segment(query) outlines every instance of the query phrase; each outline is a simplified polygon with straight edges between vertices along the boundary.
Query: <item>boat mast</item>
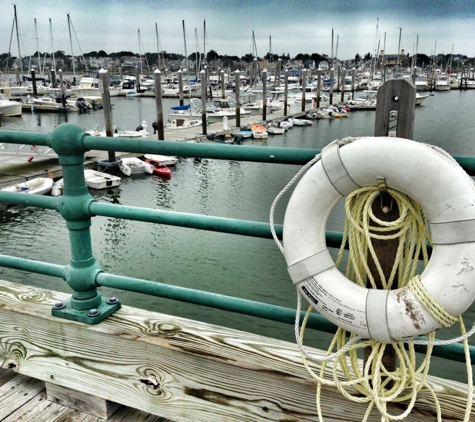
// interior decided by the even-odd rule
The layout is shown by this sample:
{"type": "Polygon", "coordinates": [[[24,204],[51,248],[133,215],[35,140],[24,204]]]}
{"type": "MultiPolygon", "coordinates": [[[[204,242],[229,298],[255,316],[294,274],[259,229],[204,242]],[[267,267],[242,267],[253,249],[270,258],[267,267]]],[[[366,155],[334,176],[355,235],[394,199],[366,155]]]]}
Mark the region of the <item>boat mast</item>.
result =
{"type": "Polygon", "coordinates": [[[398,76],[399,71],[399,67],[400,51],[401,38],[402,28],[399,28],[399,34],[398,49],[398,53],[396,67],[396,73],[398,76]]]}
{"type": "Polygon", "coordinates": [[[182,24],[184,41],[185,60],[186,72],[186,83],[188,84],[189,79],[188,70],[189,66],[188,65],[188,56],[187,51],[186,38],[185,25],[184,20],[182,20],[182,24]]]}
{"type": "Polygon", "coordinates": [[[142,63],[141,46],[141,42],[140,29],[138,29],[138,44],[139,54],[140,72],[140,78],[142,78],[142,63]]]}
{"type": "Polygon", "coordinates": [[[36,38],[35,37],[37,50],[38,62],[38,67],[39,75],[41,75],[42,74],[41,69],[41,57],[39,49],[39,41],[37,29],[37,21],[35,17],[34,19],[35,32],[36,38]]]}
{"type": "Polygon", "coordinates": [[[454,46],[454,44],[452,44],[452,48],[450,58],[446,67],[446,71],[447,77],[450,71],[451,73],[452,62],[454,46]]]}
{"type": "Polygon", "coordinates": [[[203,39],[203,64],[205,65],[207,64],[206,53],[206,22],[204,19],[203,28],[203,34],[204,32],[203,39]]]}
{"type": "Polygon", "coordinates": [[[195,76],[198,77],[199,70],[201,67],[201,54],[199,51],[199,44],[197,28],[195,28],[195,72],[195,76]]]}
{"type": "Polygon", "coordinates": [[[52,68],[54,71],[55,67],[55,61],[54,50],[53,41],[52,24],[52,19],[50,18],[49,17],[50,31],[51,44],[52,54],[53,66],[52,68]]]}
{"type": "Polygon", "coordinates": [[[20,48],[19,33],[17,16],[16,7],[15,3],[14,6],[14,19],[16,30],[17,41],[19,58],[20,62],[20,67],[21,75],[23,75],[22,60],[20,48]]]}
{"type": "Polygon", "coordinates": [[[68,24],[69,36],[70,40],[71,56],[72,65],[73,73],[74,78],[75,76],[75,68],[73,50],[73,45],[72,41],[71,28],[70,15],[68,12],[67,16],[68,24]]]}
{"type": "Polygon", "coordinates": [[[157,23],[155,23],[156,41],[157,46],[158,60],[158,68],[160,71],[160,48],[159,37],[157,23]]]}

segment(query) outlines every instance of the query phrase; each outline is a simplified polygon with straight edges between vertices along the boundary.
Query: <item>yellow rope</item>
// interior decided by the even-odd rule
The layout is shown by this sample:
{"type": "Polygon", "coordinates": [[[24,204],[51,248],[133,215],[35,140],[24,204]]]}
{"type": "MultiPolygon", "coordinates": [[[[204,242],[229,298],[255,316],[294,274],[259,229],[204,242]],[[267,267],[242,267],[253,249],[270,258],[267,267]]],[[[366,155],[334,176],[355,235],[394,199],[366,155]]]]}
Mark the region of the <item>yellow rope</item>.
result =
{"type": "Polygon", "coordinates": [[[449,327],[458,321],[458,317],[453,316],[444,309],[436,302],[433,299],[429,294],[425,287],[420,280],[420,276],[415,276],[410,280],[408,285],[410,289],[414,295],[423,306],[439,324],[445,327],[449,327]]]}
{"type": "MultiPolygon", "coordinates": [[[[368,265],[368,257],[372,256],[381,282],[385,289],[390,289],[397,278],[398,288],[408,285],[427,310],[437,318],[444,325],[451,325],[456,319],[438,306],[428,295],[417,275],[419,255],[423,257],[424,265],[428,264],[428,254],[426,246],[430,238],[427,222],[419,205],[404,193],[386,187],[385,183],[380,182],[378,187],[363,187],[351,193],[345,203],[346,217],[343,240],[336,262],[339,266],[343,259],[345,247],[348,242],[349,250],[347,258],[346,277],[363,287],[368,283],[373,288],[377,287],[368,265]],[[396,258],[387,278],[384,274],[372,244],[372,239],[398,239],[396,258]],[[386,191],[397,205],[400,216],[394,221],[388,222],[379,220],[372,212],[373,201],[379,197],[381,190],[386,191]]],[[[430,359],[433,346],[428,344],[424,360],[417,367],[414,345],[408,343],[407,351],[403,342],[385,344],[372,340],[366,340],[351,344],[346,352],[338,354],[333,363],[333,369],[331,379],[326,375],[327,361],[323,362],[318,375],[309,366],[306,355],[302,353],[303,363],[311,375],[318,381],[316,397],[319,422],[324,421],[320,403],[323,385],[336,386],[343,395],[354,402],[368,404],[362,422],[367,421],[374,407],[379,411],[383,422],[403,420],[409,415],[413,408],[419,391],[423,388],[427,389],[432,397],[438,421],[442,421],[441,408],[436,394],[426,381],[430,365],[430,359]],[[398,366],[394,370],[385,367],[382,360],[383,355],[388,348],[392,348],[397,358],[398,366]],[[389,402],[396,403],[405,402],[407,407],[400,415],[390,415],[386,407],[389,402]],[[358,350],[366,348],[370,350],[363,370],[359,367],[358,350]]],[[[327,356],[345,347],[349,333],[339,327],[327,351],[327,356]]],[[[464,421],[469,421],[472,402],[472,383],[469,379],[469,392],[464,421]]],[[[314,307],[310,306],[301,326],[299,344],[303,345],[305,326],[314,307]]],[[[466,352],[468,370],[471,377],[470,355],[466,352]]],[[[426,336],[429,342],[435,340],[435,334],[431,333],[426,336]]],[[[459,321],[463,334],[466,330],[460,316],[459,321]]],[[[356,335],[350,334],[349,339],[354,339],[356,335]]]]}

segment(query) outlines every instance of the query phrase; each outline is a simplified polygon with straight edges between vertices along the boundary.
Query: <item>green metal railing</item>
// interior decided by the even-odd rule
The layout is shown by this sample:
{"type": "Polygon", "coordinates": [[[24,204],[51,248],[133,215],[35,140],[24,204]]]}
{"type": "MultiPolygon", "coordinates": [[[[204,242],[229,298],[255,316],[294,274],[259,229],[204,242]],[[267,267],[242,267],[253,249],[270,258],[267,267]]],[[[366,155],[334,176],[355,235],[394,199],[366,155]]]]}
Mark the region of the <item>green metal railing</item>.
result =
{"type": "MultiPolygon", "coordinates": [[[[62,167],[64,182],[63,195],[59,197],[29,195],[0,191],[0,203],[34,206],[58,211],[64,219],[69,232],[71,256],[69,265],[59,265],[4,255],[0,255],[0,266],[37,273],[64,279],[73,291],[72,296],[67,300],[54,305],[52,315],[89,324],[97,324],[121,307],[120,301],[116,298],[104,298],[97,289],[102,286],[148,294],[291,324],[295,323],[295,310],[273,305],[145,280],[106,273],[96,264],[92,251],[90,229],[92,216],[105,216],[212,231],[272,239],[270,225],[266,223],[117,205],[99,202],[90,195],[84,177],[85,153],[90,150],[119,151],[141,154],[147,153],[271,163],[303,165],[321,151],[312,149],[298,149],[172,142],[133,138],[110,138],[92,137],[77,126],[70,124],[62,124],[49,134],[11,131],[0,131],[0,143],[41,145],[53,148],[62,167]]],[[[436,346],[433,355],[463,362],[465,358],[463,348],[459,343],[449,346],[436,346]]],[[[336,332],[336,326],[317,314],[312,314],[308,323],[308,327],[331,333],[336,332]]],[[[475,157],[454,157],[470,175],[475,174],[475,157]]],[[[339,247],[343,236],[339,233],[327,232],[327,246],[339,247]]],[[[282,232],[282,226],[278,225],[274,228],[280,238],[282,232]]],[[[475,347],[470,347],[471,358],[475,360],[475,347]]],[[[418,351],[424,352],[425,346],[416,346],[418,351]]]]}

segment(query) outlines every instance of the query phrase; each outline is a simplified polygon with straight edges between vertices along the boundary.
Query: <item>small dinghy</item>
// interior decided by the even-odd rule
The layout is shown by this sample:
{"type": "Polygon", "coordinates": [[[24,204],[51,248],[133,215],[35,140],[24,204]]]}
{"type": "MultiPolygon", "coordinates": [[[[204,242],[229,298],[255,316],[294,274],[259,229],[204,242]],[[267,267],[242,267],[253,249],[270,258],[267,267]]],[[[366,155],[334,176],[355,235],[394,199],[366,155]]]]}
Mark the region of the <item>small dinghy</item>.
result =
{"type": "Polygon", "coordinates": [[[167,166],[171,166],[175,165],[178,161],[178,157],[174,156],[169,156],[153,154],[145,154],[144,156],[146,160],[147,159],[159,162],[166,165],[167,166]]]}
{"type": "Polygon", "coordinates": [[[102,189],[115,187],[120,186],[121,178],[116,176],[101,172],[93,170],[84,170],[86,184],[89,188],[94,189],[102,189]]]}
{"type": "Polygon", "coordinates": [[[253,138],[258,139],[265,139],[268,137],[268,133],[265,127],[261,125],[257,124],[255,124],[251,126],[251,130],[253,134],[253,138]]]}
{"type": "Polygon", "coordinates": [[[52,179],[48,177],[38,177],[22,182],[9,186],[5,187],[1,189],[2,191],[13,192],[42,195],[46,194],[50,192],[54,183],[52,179]]]}
{"type": "Polygon", "coordinates": [[[150,165],[153,169],[153,173],[159,176],[169,178],[171,177],[171,171],[168,166],[167,166],[161,162],[149,159],[146,159],[146,163],[150,165]]]}
{"type": "Polygon", "coordinates": [[[280,134],[284,134],[287,129],[282,127],[270,126],[267,127],[267,132],[270,134],[275,135],[280,134]]]}
{"type": "Polygon", "coordinates": [[[124,175],[129,176],[133,174],[140,174],[144,173],[153,174],[153,168],[150,164],[135,157],[127,157],[125,158],[121,158],[119,168],[124,175]]]}

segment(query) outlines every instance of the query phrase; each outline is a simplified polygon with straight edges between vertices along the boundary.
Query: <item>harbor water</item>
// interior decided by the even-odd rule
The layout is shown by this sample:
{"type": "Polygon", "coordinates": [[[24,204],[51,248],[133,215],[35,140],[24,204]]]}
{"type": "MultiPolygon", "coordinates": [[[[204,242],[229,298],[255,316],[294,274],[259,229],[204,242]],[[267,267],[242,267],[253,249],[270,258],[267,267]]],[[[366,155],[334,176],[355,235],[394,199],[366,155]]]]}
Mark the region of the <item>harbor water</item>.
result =
{"type": "MultiPolygon", "coordinates": [[[[99,265],[108,272],[295,308],[296,294],[286,268],[284,260],[274,241],[101,217],[94,217],[91,232],[94,254],[99,265]]],[[[170,181],[148,175],[125,176],[120,187],[109,190],[90,192],[98,200],[119,204],[264,222],[268,222],[270,208],[274,199],[300,168],[296,166],[231,161],[183,159],[174,167],[170,181]]],[[[63,219],[56,211],[17,207],[0,213],[0,253],[66,265],[69,261],[69,238],[63,219]]],[[[453,155],[475,156],[475,140],[472,114],[475,107],[475,92],[465,91],[437,92],[416,109],[414,140],[441,147],[453,155]]],[[[177,316],[195,319],[295,342],[292,326],[140,294],[101,289],[106,296],[117,295],[124,304],[177,316]]],[[[320,149],[333,140],[353,136],[373,136],[375,111],[351,112],[348,118],[315,121],[312,126],[294,127],[282,135],[270,136],[266,141],[250,140],[248,144],[281,147],[320,149]]],[[[2,118],[2,128],[49,132],[58,124],[69,122],[86,129],[92,125],[105,123],[102,111],[98,110],[83,114],[25,114],[20,118],[2,118]]],[[[114,124],[132,131],[145,119],[150,127],[156,115],[154,98],[112,97],[114,124]]],[[[66,283],[59,279],[0,268],[0,278],[66,292],[70,291],[66,283]]],[[[465,365],[434,358],[430,374],[466,382],[465,365]]],[[[321,348],[327,348],[331,336],[309,329],[306,343],[321,348]]],[[[338,207],[331,216],[327,229],[343,232],[343,212],[338,207]]],[[[279,225],[284,220],[286,196],[276,211],[275,220],[279,225]]],[[[475,304],[464,315],[468,327],[475,321],[475,304]]],[[[440,339],[457,336],[457,330],[452,328],[440,331],[440,339]]],[[[165,109],[178,104],[178,100],[164,99],[165,109]]],[[[475,346],[475,338],[469,342],[475,346]]]]}

